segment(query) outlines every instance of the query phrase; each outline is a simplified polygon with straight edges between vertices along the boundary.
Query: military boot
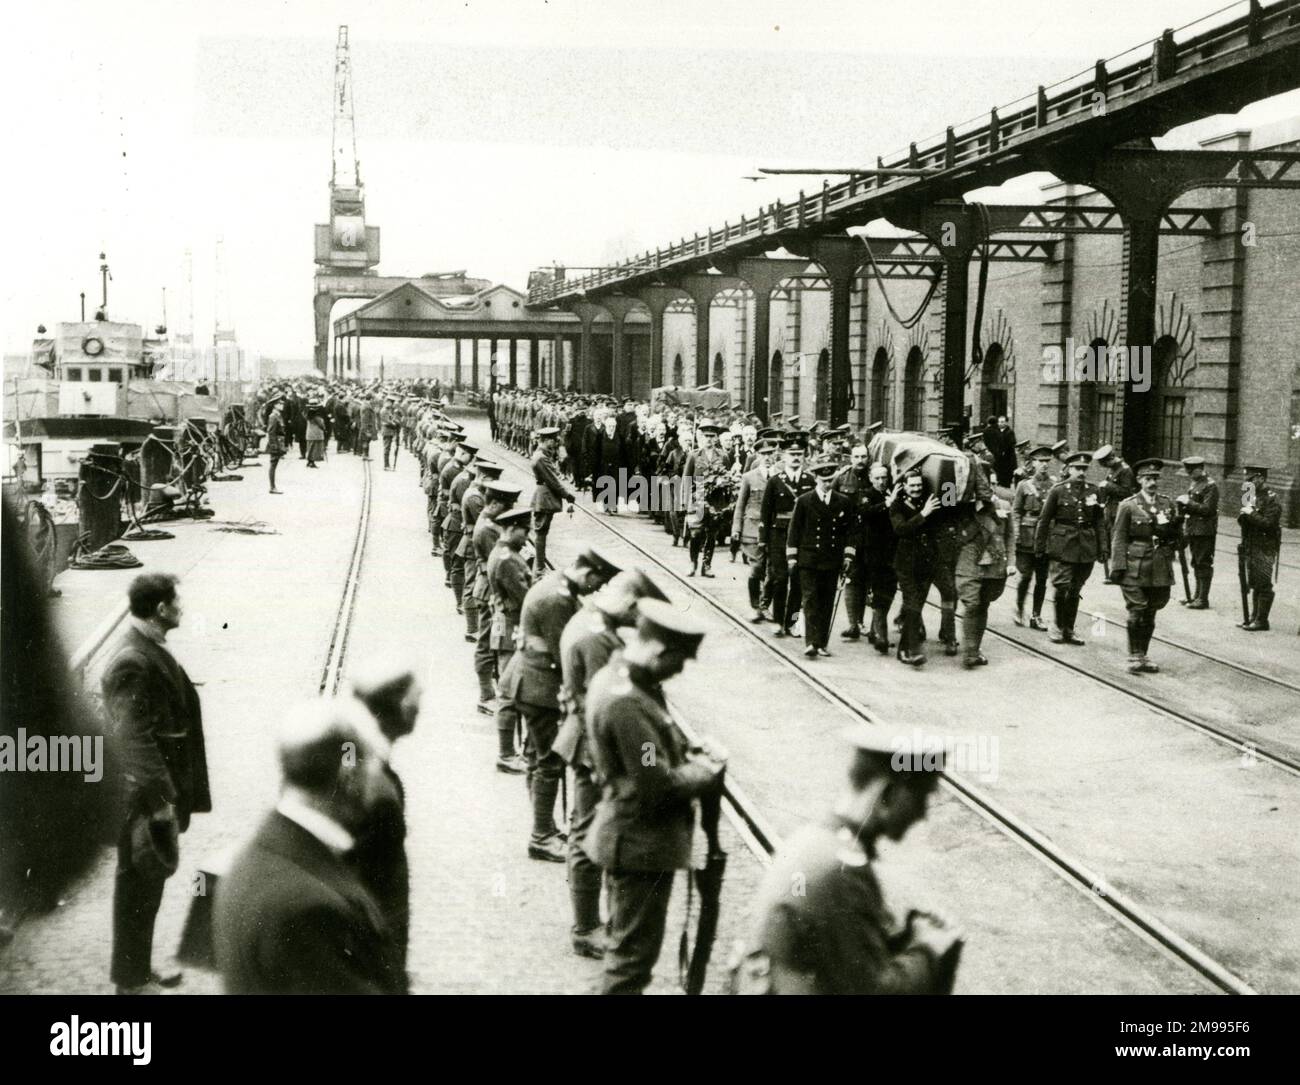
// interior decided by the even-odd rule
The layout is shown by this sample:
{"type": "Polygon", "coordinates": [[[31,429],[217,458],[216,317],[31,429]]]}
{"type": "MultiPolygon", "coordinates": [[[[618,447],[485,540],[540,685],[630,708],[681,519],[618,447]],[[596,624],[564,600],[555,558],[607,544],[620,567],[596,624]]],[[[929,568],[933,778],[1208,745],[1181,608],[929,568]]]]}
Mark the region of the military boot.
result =
{"type": "Polygon", "coordinates": [[[1273,592],[1255,591],[1254,595],[1255,601],[1254,613],[1251,622],[1243,627],[1248,631],[1268,631],[1270,626],[1268,621],[1274,596],[1273,592]]]}
{"type": "Polygon", "coordinates": [[[1150,661],[1147,654],[1154,630],[1154,616],[1148,615],[1141,629],[1139,646],[1141,655],[1140,668],[1143,673],[1159,673],[1159,666],[1150,661]]]}
{"type": "Polygon", "coordinates": [[[939,639],[943,646],[945,656],[956,656],[959,650],[956,626],[955,604],[951,604],[944,602],[941,606],[941,623],[939,633],[939,639]]]}
{"type": "Polygon", "coordinates": [[[1013,621],[1015,625],[1021,627],[1025,626],[1024,607],[1029,588],[1029,576],[1023,576],[1017,584],[1016,595],[1016,606],[1013,621]]]}
{"type": "Polygon", "coordinates": [[[983,633],[982,608],[968,608],[962,614],[962,635],[963,667],[968,669],[987,664],[988,660],[980,651],[983,633]]]}
{"type": "Polygon", "coordinates": [[[920,648],[920,642],[917,636],[918,616],[910,613],[904,613],[902,628],[898,645],[897,657],[900,662],[913,666],[918,666],[926,663],[926,657],[920,648]]]}
{"type": "Polygon", "coordinates": [[[1196,576],[1196,596],[1188,605],[1188,609],[1198,610],[1209,609],[1208,596],[1214,573],[1210,570],[1196,576]]]}
{"type": "Polygon", "coordinates": [[[878,653],[883,655],[888,654],[890,647],[888,627],[888,607],[872,607],[872,625],[868,636],[878,653]]]}
{"type": "Polygon", "coordinates": [[[1127,670],[1131,673],[1137,674],[1142,672],[1141,662],[1142,658],[1140,627],[1132,622],[1128,622],[1126,626],[1128,653],[1127,670]]]}

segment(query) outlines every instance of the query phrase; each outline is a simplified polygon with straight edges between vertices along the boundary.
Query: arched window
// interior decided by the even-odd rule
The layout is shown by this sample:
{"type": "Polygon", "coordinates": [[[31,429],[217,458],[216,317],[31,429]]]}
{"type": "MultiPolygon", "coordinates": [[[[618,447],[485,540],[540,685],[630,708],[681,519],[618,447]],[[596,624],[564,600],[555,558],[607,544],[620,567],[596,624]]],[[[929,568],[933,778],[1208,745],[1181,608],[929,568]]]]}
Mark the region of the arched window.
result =
{"type": "Polygon", "coordinates": [[[678,352],[674,358],[672,370],[672,382],[674,386],[678,387],[682,386],[684,379],[684,365],[682,355],[678,352]]]}
{"type": "Polygon", "coordinates": [[[924,428],[925,408],[924,365],[921,349],[914,345],[909,351],[906,359],[904,377],[903,430],[919,431],[924,428]]]}
{"type": "Polygon", "coordinates": [[[725,364],[721,352],[717,352],[713,358],[711,375],[710,379],[713,384],[719,387],[725,388],[725,364]]]}
{"type": "Polygon", "coordinates": [[[892,427],[892,385],[889,356],[884,347],[879,347],[875,353],[871,370],[871,396],[869,412],[869,421],[883,421],[886,428],[892,427]]]}
{"type": "Polygon", "coordinates": [[[1116,396],[1108,342],[1102,338],[1094,338],[1089,344],[1090,356],[1083,364],[1077,359],[1066,359],[1080,384],[1080,439],[1083,449],[1094,449],[1114,442],[1114,431],[1116,396]]]}
{"type": "Polygon", "coordinates": [[[1168,335],[1158,338],[1152,349],[1152,387],[1155,399],[1153,417],[1155,428],[1154,454],[1166,460],[1180,460],[1186,453],[1191,440],[1191,414],[1187,389],[1183,384],[1184,373],[1177,340],[1168,335]]]}
{"type": "Polygon", "coordinates": [[[819,355],[816,368],[814,418],[819,419],[825,419],[829,417],[830,399],[830,356],[828,349],[822,349],[819,355]]]}
{"type": "Polygon", "coordinates": [[[979,415],[986,418],[990,416],[1007,416],[1009,421],[1014,424],[1011,409],[1012,405],[1006,364],[1007,360],[1002,344],[994,342],[988,346],[981,371],[981,402],[979,415]]]}
{"type": "Polygon", "coordinates": [[[770,364],[769,377],[769,400],[768,404],[769,414],[785,412],[784,387],[784,366],[782,354],[779,350],[773,353],[770,364]]]}

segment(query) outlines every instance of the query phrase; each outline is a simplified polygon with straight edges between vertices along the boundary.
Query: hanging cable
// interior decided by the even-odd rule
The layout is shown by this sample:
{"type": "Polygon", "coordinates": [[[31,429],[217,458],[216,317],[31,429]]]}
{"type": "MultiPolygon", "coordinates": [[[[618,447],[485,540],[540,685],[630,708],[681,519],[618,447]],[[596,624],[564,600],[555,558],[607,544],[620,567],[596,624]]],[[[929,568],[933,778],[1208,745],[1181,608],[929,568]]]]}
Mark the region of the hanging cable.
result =
{"type": "Polygon", "coordinates": [[[972,204],[979,215],[981,224],[980,263],[975,313],[972,335],[971,356],[971,366],[967,373],[967,381],[975,369],[982,366],[984,357],[981,339],[981,334],[991,252],[991,220],[987,206],[981,202],[972,204]]]}
{"type": "Polygon", "coordinates": [[[890,300],[884,284],[884,276],[877,265],[869,243],[865,245],[872,271],[877,281],[878,288],[890,314],[904,330],[909,330],[917,325],[926,311],[937,289],[942,277],[943,269],[940,265],[924,297],[915,312],[908,318],[901,317],[890,300]]]}

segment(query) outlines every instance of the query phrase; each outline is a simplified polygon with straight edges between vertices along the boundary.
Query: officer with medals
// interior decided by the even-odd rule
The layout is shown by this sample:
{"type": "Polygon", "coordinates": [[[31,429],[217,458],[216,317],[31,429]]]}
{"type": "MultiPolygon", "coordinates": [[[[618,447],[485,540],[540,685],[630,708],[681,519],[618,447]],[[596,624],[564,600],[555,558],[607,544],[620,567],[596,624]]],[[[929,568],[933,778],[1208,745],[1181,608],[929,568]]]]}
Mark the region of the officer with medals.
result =
{"type": "Polygon", "coordinates": [[[718,447],[717,439],[723,428],[714,422],[704,422],[697,427],[700,444],[694,454],[688,457],[683,470],[683,481],[689,488],[690,513],[688,520],[691,569],[689,576],[699,575],[712,578],[711,566],[717,537],[718,514],[708,499],[715,479],[727,473],[729,466],[726,454],[718,447]]]}
{"type": "Polygon", "coordinates": [[[851,571],[856,559],[856,539],[859,519],[856,507],[851,499],[832,487],[839,468],[833,460],[818,460],[809,469],[816,481],[815,489],[803,494],[796,500],[786,539],[786,561],[797,566],[804,619],[805,657],[831,656],[827,648],[837,583],[851,571]]]}
{"type": "Polygon", "coordinates": [[[1089,578],[1096,563],[1108,558],[1110,540],[1106,533],[1103,504],[1098,488],[1085,480],[1091,457],[1085,452],[1076,452],[1066,458],[1067,478],[1050,490],[1041,510],[1035,536],[1035,554],[1040,558],[1045,555],[1050,559],[1049,574],[1055,590],[1054,606],[1055,618],[1049,638],[1052,642],[1081,645],[1085,642],[1074,631],[1082,588],[1089,578]]]}
{"type": "Polygon", "coordinates": [[[771,597],[771,587],[767,572],[766,554],[760,547],[762,502],[777,448],[776,442],[766,437],[755,442],[752,463],[741,476],[739,490],[733,513],[731,532],[733,541],[738,539],[749,568],[747,586],[750,606],[754,613],[753,622],[767,621],[771,597]]]}
{"type": "Polygon", "coordinates": [[[1049,471],[1053,456],[1051,447],[1040,446],[1029,452],[1030,473],[1016,485],[1011,509],[1016,568],[1018,576],[1014,622],[1018,626],[1025,626],[1024,606],[1032,583],[1033,589],[1032,608],[1028,623],[1030,629],[1046,630],[1041,615],[1049,576],[1049,560],[1046,554],[1039,555],[1036,551],[1037,525],[1047,496],[1054,483],[1049,471]]]}
{"type": "Polygon", "coordinates": [[[1120,582],[1127,610],[1128,671],[1135,674],[1158,672],[1158,666],[1147,659],[1147,652],[1155,627],[1156,613],[1167,604],[1174,581],[1173,560],[1180,533],[1180,511],[1174,501],[1159,492],[1162,460],[1153,458],[1139,461],[1134,469],[1141,488],[1137,494],[1121,502],[1117,511],[1111,547],[1113,578],[1120,582]]]}
{"type": "Polygon", "coordinates": [[[526,777],[533,810],[533,823],[528,848],[529,857],[543,861],[566,862],[567,852],[554,819],[554,810],[565,763],[553,749],[562,716],[559,697],[561,686],[561,639],[564,628],[579,608],[581,598],[597,590],[621,570],[595,547],[586,547],[568,568],[553,571],[530,588],[523,604],[519,625],[519,649],[502,674],[499,685],[500,702],[515,707],[523,720],[526,732],[524,750],[527,767],[526,777]]]}
{"type": "Polygon", "coordinates": [[[1098,486],[1099,498],[1104,504],[1104,526],[1108,537],[1112,534],[1119,503],[1136,493],[1139,487],[1133,470],[1110,445],[1103,445],[1093,453],[1092,459],[1108,471],[1105,480],[1098,486]]]}
{"type": "Polygon", "coordinates": [[[538,446],[532,457],[533,474],[536,485],[532,499],[535,558],[534,574],[537,578],[545,574],[546,566],[546,547],[550,526],[555,513],[561,510],[567,501],[569,514],[572,514],[576,496],[561,479],[555,459],[560,433],[557,427],[545,427],[537,431],[538,446]]]}
{"type": "Polygon", "coordinates": [[[752,930],[732,971],[733,992],[741,994],[950,994],[963,942],[962,933],[932,913],[911,909],[901,921],[887,905],[875,872],[877,840],[900,840],[910,827],[926,817],[928,801],[945,769],[943,746],[900,735],[896,740],[865,724],[845,734],[854,747],[846,784],[828,817],[793,834],[773,859],[759,891],[752,930]]]}
{"type": "Polygon", "coordinates": [[[1190,480],[1187,491],[1175,499],[1183,511],[1182,527],[1183,541],[1188,550],[1195,581],[1194,598],[1184,604],[1191,610],[1209,609],[1208,597],[1213,578],[1215,543],[1218,528],[1219,498],[1218,485],[1206,474],[1204,458],[1199,456],[1185,457],[1181,462],[1190,480]]]}
{"type": "Polygon", "coordinates": [[[616,656],[593,678],[587,694],[586,723],[592,758],[602,785],[602,796],[587,836],[587,853],[605,870],[609,885],[610,929],[602,989],[605,994],[638,994],[648,985],[663,942],[674,871],[690,867],[695,816],[693,800],[721,788],[725,756],[715,747],[689,748],[669,715],[661,683],[681,672],[687,660],[696,658],[705,631],[690,615],[665,602],[644,598],[638,605],[637,626],[624,651],[616,656]]]}
{"type": "Polygon", "coordinates": [[[1243,470],[1241,506],[1238,519],[1242,534],[1241,545],[1246,573],[1246,585],[1252,594],[1250,618],[1238,625],[1248,632],[1267,631],[1273,598],[1273,574],[1280,550],[1281,540],[1281,504],[1277,494],[1267,483],[1268,468],[1247,465],[1243,470]]]}
{"type": "Polygon", "coordinates": [[[605,952],[605,937],[600,912],[602,873],[586,852],[586,839],[601,794],[585,733],[585,713],[588,687],[592,679],[624,644],[618,630],[636,626],[638,601],[647,597],[667,602],[666,596],[641,569],[622,571],[592,596],[590,606],[582,608],[566,625],[560,641],[562,678],[561,703],[566,716],[552,748],[573,770],[574,787],[569,827],[567,873],[574,920],[571,930],[572,950],[582,957],[601,958],[605,952]]]}
{"type": "Polygon", "coordinates": [[[786,557],[786,536],[797,499],[814,488],[815,483],[811,475],[802,469],[806,439],[801,433],[791,433],[782,440],[783,458],[782,470],[769,478],[763,494],[760,513],[759,552],[767,560],[774,619],[779,627],[773,632],[776,637],[788,637],[800,604],[800,592],[797,575],[791,575],[791,567],[786,557]]]}

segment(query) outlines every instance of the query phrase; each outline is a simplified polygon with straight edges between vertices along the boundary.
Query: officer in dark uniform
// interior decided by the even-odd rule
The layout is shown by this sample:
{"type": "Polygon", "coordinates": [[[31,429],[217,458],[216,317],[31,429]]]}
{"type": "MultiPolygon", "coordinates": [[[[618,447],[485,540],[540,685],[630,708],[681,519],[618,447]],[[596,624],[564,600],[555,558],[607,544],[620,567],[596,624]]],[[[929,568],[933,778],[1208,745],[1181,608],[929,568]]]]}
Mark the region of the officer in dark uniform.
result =
{"type": "Polygon", "coordinates": [[[1173,557],[1180,533],[1180,511],[1174,501],[1158,492],[1162,463],[1159,458],[1140,460],[1134,469],[1141,488],[1137,494],[1121,502],[1117,511],[1111,548],[1113,577],[1120,582],[1127,610],[1128,668],[1130,673],[1155,673],[1160,669],[1146,657],[1155,626],[1156,613],[1167,604],[1174,581],[1173,557]]]}
{"type": "Polygon", "coordinates": [[[809,470],[816,480],[815,488],[796,499],[787,534],[785,555],[787,562],[797,565],[804,615],[805,657],[830,656],[827,647],[837,584],[841,577],[848,575],[856,560],[856,540],[859,518],[853,501],[832,487],[839,467],[833,460],[819,460],[809,470]]]}
{"type": "Polygon", "coordinates": [[[552,749],[560,724],[561,655],[560,642],[563,630],[578,609],[581,598],[597,590],[619,572],[619,567],[594,547],[586,547],[568,568],[551,572],[530,589],[524,601],[519,624],[519,648],[499,682],[499,700],[517,707],[527,729],[524,750],[534,820],[527,853],[531,858],[564,863],[568,857],[554,820],[554,808],[565,763],[552,749]]]}
{"type": "Polygon", "coordinates": [[[1277,493],[1267,485],[1267,468],[1247,465],[1243,470],[1242,500],[1238,520],[1242,534],[1241,547],[1245,557],[1247,584],[1253,595],[1250,619],[1238,625],[1246,631],[1267,631],[1273,598],[1273,571],[1279,555],[1281,542],[1281,506],[1277,493]]]}
{"type": "Polygon", "coordinates": [[[1035,539],[1035,554],[1050,557],[1049,575],[1055,590],[1054,606],[1055,623],[1048,637],[1055,643],[1084,644],[1074,631],[1082,587],[1091,575],[1094,565],[1108,556],[1109,542],[1106,532],[1102,499],[1097,487],[1085,480],[1090,458],[1086,452],[1076,452],[1066,459],[1067,478],[1050,490],[1040,513],[1035,539]]]}
{"type": "Polygon", "coordinates": [[[782,441],[784,460],[782,470],[768,478],[761,504],[759,537],[760,553],[767,559],[774,619],[779,624],[773,635],[780,637],[788,636],[799,608],[800,593],[797,578],[791,576],[791,568],[786,559],[786,536],[797,498],[815,487],[814,479],[802,468],[806,438],[799,434],[791,434],[782,441]]]}
{"type": "Polygon", "coordinates": [[[833,488],[853,501],[858,517],[854,541],[855,559],[844,589],[848,626],[840,635],[846,639],[855,640],[860,639],[865,612],[868,583],[868,556],[865,536],[866,528],[865,512],[872,488],[869,479],[870,468],[867,448],[859,443],[851,450],[849,463],[841,468],[833,480],[833,488]]]}
{"type": "Polygon", "coordinates": [[[963,941],[962,933],[934,914],[912,909],[902,920],[888,908],[874,870],[878,839],[898,840],[926,815],[929,797],[937,787],[945,762],[943,749],[913,738],[881,735],[878,728],[861,726],[845,735],[855,747],[846,785],[828,817],[793,834],[782,847],[763,878],[752,928],[731,978],[735,994],[950,994],[963,941]]]}
{"type": "Polygon", "coordinates": [[[567,502],[570,515],[576,500],[575,494],[562,481],[555,460],[560,432],[557,427],[545,427],[537,431],[538,446],[532,457],[533,474],[536,485],[532,501],[535,556],[534,575],[540,578],[546,571],[546,545],[550,526],[555,513],[561,510],[567,502]]]}
{"type": "Polygon", "coordinates": [[[1045,553],[1041,556],[1036,553],[1036,535],[1038,521],[1047,496],[1054,483],[1049,472],[1053,457],[1050,447],[1040,445],[1029,453],[1031,473],[1016,484],[1011,511],[1016,570],[1018,574],[1014,622],[1018,626],[1025,626],[1024,606],[1032,582],[1033,588],[1032,609],[1028,624],[1031,629],[1046,630],[1040,616],[1045,599],[1049,572],[1049,560],[1045,553]]]}
{"type": "Polygon", "coordinates": [[[1107,537],[1111,537],[1119,503],[1136,493],[1139,487],[1133,470],[1110,445],[1103,445],[1093,453],[1093,460],[1107,470],[1106,478],[1098,487],[1099,496],[1105,507],[1104,522],[1107,537]]]}
{"type": "Polygon", "coordinates": [[[1196,584],[1195,596],[1185,605],[1190,609],[1209,609],[1208,597],[1213,577],[1214,555],[1218,524],[1219,492],[1217,484],[1206,474],[1204,457],[1192,456],[1181,461],[1191,481],[1187,491],[1175,499],[1182,508],[1183,514],[1182,524],[1183,540],[1188,549],[1196,584]]]}
{"type": "Polygon", "coordinates": [[[567,624],[561,637],[562,690],[560,698],[565,717],[552,749],[573,769],[574,784],[568,843],[568,882],[574,917],[571,938],[573,950],[581,956],[600,958],[606,949],[600,913],[602,874],[583,846],[601,794],[585,733],[585,714],[588,685],[593,677],[623,645],[618,629],[635,627],[638,601],[647,597],[667,602],[666,596],[640,568],[622,571],[592,597],[590,606],[579,610],[567,624]]]}
{"type": "Polygon", "coordinates": [[[925,481],[919,471],[911,471],[899,482],[889,514],[896,541],[895,569],[902,596],[902,622],[897,657],[902,663],[918,666],[927,662],[923,651],[922,612],[933,580],[937,551],[931,517],[940,510],[941,502],[937,495],[926,493],[925,481]]]}
{"type": "Polygon", "coordinates": [[[877,652],[885,656],[890,650],[888,615],[897,591],[898,584],[895,563],[897,541],[890,515],[891,507],[897,496],[890,479],[889,469],[882,463],[875,463],[869,470],[870,487],[860,514],[864,527],[859,559],[866,552],[866,582],[872,613],[872,623],[867,635],[877,652]]]}
{"type": "Polygon", "coordinates": [[[587,852],[607,873],[611,913],[609,945],[605,955],[604,994],[636,994],[648,985],[663,942],[674,871],[690,867],[694,824],[693,798],[719,790],[726,757],[717,748],[690,749],[670,718],[661,684],[682,670],[687,660],[696,657],[705,632],[689,615],[667,603],[646,599],[638,604],[637,628],[626,648],[599,672],[589,686],[586,708],[587,734],[596,771],[602,782],[602,796],[587,837],[587,852]]]}

